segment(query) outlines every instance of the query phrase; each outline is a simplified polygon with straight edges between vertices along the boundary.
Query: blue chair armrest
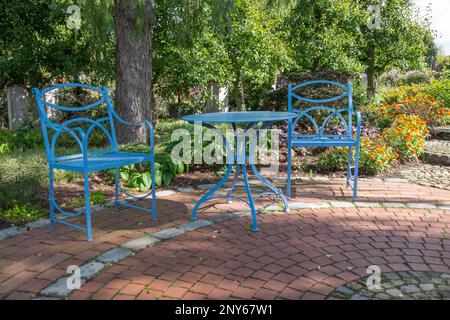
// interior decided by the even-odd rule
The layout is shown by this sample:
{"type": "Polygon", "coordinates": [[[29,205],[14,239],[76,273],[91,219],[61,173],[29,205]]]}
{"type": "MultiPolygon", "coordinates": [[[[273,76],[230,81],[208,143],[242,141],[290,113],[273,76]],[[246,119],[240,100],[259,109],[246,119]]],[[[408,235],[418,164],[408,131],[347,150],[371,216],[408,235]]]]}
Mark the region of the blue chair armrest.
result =
{"type": "Polygon", "coordinates": [[[150,147],[150,151],[151,153],[154,147],[154,130],[153,126],[151,122],[147,120],[143,120],[136,122],[131,122],[127,121],[122,118],[112,109],[111,109],[114,116],[119,122],[125,125],[132,126],[137,126],[146,125],[149,129],[150,147]]]}
{"type": "Polygon", "coordinates": [[[133,122],[127,121],[119,116],[115,110],[114,109],[110,100],[108,89],[107,87],[103,86],[102,88],[101,86],[101,91],[104,95],[107,104],[109,109],[114,117],[115,118],[121,123],[125,125],[132,126],[139,126],[144,124],[144,125],[148,126],[149,130],[150,140],[150,153],[152,153],[154,148],[154,130],[153,126],[151,122],[147,120],[142,120],[137,122],[133,122]]]}

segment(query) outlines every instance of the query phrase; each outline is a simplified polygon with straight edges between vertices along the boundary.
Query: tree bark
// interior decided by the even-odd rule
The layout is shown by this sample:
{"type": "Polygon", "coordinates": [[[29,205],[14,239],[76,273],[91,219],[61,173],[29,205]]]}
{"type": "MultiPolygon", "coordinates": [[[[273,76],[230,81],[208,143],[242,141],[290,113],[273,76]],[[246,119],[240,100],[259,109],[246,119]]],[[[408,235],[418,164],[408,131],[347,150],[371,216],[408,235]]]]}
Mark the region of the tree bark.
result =
{"type": "Polygon", "coordinates": [[[370,45],[368,52],[367,62],[367,64],[368,62],[366,74],[367,72],[367,97],[371,98],[375,96],[376,91],[375,76],[375,49],[374,45],[370,45]]]}
{"type": "MultiPolygon", "coordinates": [[[[121,117],[128,121],[135,122],[149,118],[152,109],[151,96],[152,58],[152,31],[155,18],[154,15],[154,5],[153,0],[144,0],[142,7],[137,8],[135,0],[116,0],[113,11],[116,36],[116,91],[115,102],[116,110],[121,117]]],[[[134,143],[144,143],[148,141],[148,129],[146,126],[136,127],[122,125],[116,122],[116,130],[119,144],[134,143]]]]}
{"type": "Polygon", "coordinates": [[[233,96],[235,100],[236,106],[236,110],[239,111],[246,111],[243,83],[242,84],[241,74],[240,70],[236,70],[236,77],[234,81],[233,82],[233,96]]]}

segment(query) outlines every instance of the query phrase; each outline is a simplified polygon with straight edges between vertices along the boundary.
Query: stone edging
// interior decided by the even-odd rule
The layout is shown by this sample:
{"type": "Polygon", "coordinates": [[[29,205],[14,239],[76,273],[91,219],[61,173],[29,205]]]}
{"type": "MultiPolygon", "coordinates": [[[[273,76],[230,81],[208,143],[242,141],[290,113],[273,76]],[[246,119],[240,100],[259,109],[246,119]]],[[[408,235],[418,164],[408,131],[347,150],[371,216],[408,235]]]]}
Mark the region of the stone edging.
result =
{"type": "Polygon", "coordinates": [[[367,283],[368,277],[363,277],[357,280],[348,282],[336,288],[328,297],[341,299],[360,300],[446,300],[450,300],[450,274],[446,273],[433,272],[429,271],[425,272],[421,271],[402,271],[398,272],[388,272],[380,274],[380,284],[369,289],[367,283]]]}
{"type": "MultiPolygon", "coordinates": [[[[196,230],[216,223],[239,218],[245,216],[250,215],[250,212],[241,212],[237,213],[226,213],[207,219],[200,219],[175,227],[164,229],[152,234],[145,235],[135,239],[131,240],[123,245],[109,250],[92,259],[80,267],[81,285],[85,284],[87,280],[92,279],[106,268],[121,261],[126,258],[132,256],[137,252],[146,248],[156,246],[162,242],[173,238],[188,232],[196,230]]],[[[63,276],[47,287],[43,289],[35,299],[63,299],[77,289],[69,289],[67,285],[68,276],[63,276]]]]}

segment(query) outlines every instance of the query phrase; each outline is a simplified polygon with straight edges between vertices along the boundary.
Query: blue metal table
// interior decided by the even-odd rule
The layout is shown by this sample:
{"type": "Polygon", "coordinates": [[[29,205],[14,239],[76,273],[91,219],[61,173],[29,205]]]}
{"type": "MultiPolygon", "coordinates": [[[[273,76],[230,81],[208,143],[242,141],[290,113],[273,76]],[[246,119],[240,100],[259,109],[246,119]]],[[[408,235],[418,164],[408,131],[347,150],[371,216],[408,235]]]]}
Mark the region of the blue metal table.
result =
{"type": "Polygon", "coordinates": [[[281,189],[274,186],[260,174],[256,167],[253,155],[253,152],[262,129],[265,129],[274,122],[293,119],[298,115],[296,113],[286,112],[252,111],[254,112],[227,112],[195,114],[182,117],[182,119],[190,123],[197,124],[216,131],[218,135],[222,137],[227,153],[227,158],[234,160],[228,162],[226,172],[221,180],[211,189],[201,197],[194,207],[192,213],[192,220],[195,220],[197,212],[201,204],[209,200],[224,198],[231,202],[232,199],[237,199],[242,201],[248,205],[251,211],[252,219],[252,231],[256,233],[259,229],[257,223],[256,212],[254,204],[257,198],[264,196],[273,195],[282,199],[285,213],[289,210],[287,200],[281,189]],[[250,188],[247,175],[247,163],[248,161],[254,174],[270,191],[250,188]],[[232,152],[231,143],[215,125],[221,123],[231,124],[234,132],[234,143],[237,145],[232,152]],[[242,172],[244,187],[247,197],[245,198],[233,196],[233,192],[236,188],[236,183],[241,170],[242,172]],[[214,195],[227,181],[232,171],[233,166],[236,167],[234,177],[231,186],[226,195],[214,195]],[[250,145],[249,154],[246,151],[247,133],[250,129],[257,130],[257,136],[250,145]],[[238,128],[237,124],[246,124],[243,133],[244,141],[239,147],[237,144],[237,132],[238,128]],[[252,190],[259,192],[256,196],[252,196],[252,190]],[[262,122],[262,126],[258,129],[255,127],[262,122]]]}

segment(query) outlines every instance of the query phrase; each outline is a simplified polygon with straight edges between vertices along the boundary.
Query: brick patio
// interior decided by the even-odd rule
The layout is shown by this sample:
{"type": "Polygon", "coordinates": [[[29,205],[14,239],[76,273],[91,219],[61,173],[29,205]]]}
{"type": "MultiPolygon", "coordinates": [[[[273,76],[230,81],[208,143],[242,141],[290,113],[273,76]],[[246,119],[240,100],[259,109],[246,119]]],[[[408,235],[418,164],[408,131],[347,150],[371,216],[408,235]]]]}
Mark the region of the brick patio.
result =
{"type": "MultiPolygon", "coordinates": [[[[261,232],[252,234],[248,228],[250,221],[248,216],[216,223],[182,234],[151,247],[138,251],[132,256],[110,265],[69,295],[69,299],[225,299],[231,298],[262,299],[284,298],[289,299],[325,299],[337,287],[367,275],[366,270],[369,265],[379,265],[383,272],[400,271],[431,271],[448,273],[450,264],[449,211],[444,209],[410,208],[339,208],[333,208],[292,210],[287,214],[277,211],[258,215],[261,232]]],[[[189,221],[190,211],[202,192],[191,193],[179,193],[158,198],[158,222],[152,225],[150,216],[128,209],[107,209],[93,213],[94,241],[86,243],[84,234],[61,225],[50,228],[46,226],[0,241],[0,299],[32,299],[44,289],[66,274],[68,265],[82,265],[105,252],[144,235],[184,224],[189,221]]],[[[361,179],[359,201],[384,202],[421,205],[450,205],[450,191],[424,187],[410,184],[361,179]]],[[[343,201],[350,199],[350,191],[344,188],[342,180],[337,179],[330,181],[299,181],[297,196],[292,202],[343,201]]],[[[225,213],[248,210],[240,204],[216,204],[198,213],[198,219],[211,219],[225,213]]]]}

